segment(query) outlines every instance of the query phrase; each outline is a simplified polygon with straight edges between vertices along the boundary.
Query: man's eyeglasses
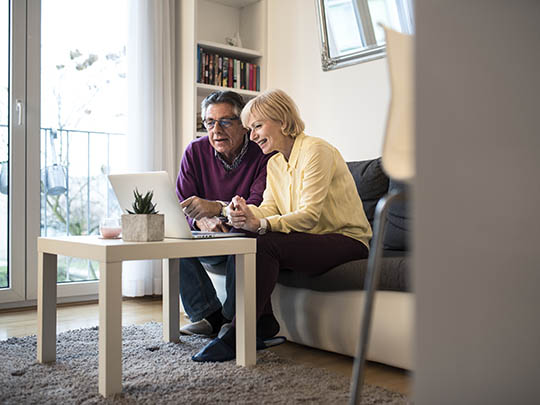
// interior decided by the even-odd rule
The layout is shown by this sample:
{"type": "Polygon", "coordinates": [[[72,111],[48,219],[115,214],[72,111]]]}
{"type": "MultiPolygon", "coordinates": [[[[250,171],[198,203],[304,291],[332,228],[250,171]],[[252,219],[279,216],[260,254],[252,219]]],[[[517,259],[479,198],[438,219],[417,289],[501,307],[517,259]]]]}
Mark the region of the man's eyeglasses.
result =
{"type": "Polygon", "coordinates": [[[239,120],[239,117],[232,117],[230,118],[224,118],[217,120],[210,119],[208,120],[203,121],[204,126],[209,130],[214,128],[217,122],[223,129],[225,129],[230,128],[233,124],[234,121],[239,120]]]}

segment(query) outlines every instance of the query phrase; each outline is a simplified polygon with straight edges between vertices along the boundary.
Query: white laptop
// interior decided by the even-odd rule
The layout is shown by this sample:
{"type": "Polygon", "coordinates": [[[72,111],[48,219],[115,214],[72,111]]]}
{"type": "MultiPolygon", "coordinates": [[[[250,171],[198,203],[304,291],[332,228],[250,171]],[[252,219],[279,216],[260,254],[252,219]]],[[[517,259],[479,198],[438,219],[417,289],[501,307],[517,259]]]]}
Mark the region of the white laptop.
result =
{"type": "Polygon", "coordinates": [[[123,212],[126,213],[126,209],[130,209],[134,200],[133,191],[137,188],[140,193],[144,195],[148,191],[153,190],[153,196],[152,202],[156,205],[156,209],[160,214],[164,214],[164,236],[168,238],[191,239],[202,239],[213,238],[234,237],[243,236],[243,233],[210,232],[196,231],[191,230],[179,202],[173,185],[170,181],[167,172],[163,171],[156,171],[154,172],[147,172],[124,174],[111,174],[108,177],[120,206],[123,212]]]}

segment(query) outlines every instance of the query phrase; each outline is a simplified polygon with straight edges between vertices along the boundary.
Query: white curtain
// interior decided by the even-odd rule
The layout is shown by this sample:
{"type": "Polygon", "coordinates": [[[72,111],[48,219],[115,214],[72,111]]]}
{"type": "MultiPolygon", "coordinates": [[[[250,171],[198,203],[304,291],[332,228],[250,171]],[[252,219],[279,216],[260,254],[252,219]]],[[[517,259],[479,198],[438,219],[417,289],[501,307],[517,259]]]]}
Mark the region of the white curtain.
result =
{"type": "MultiPolygon", "coordinates": [[[[176,176],[176,144],[175,93],[176,89],[175,72],[175,0],[129,0],[129,32],[127,53],[128,57],[128,149],[127,170],[131,172],[163,170],[167,171],[172,181],[176,176]]],[[[123,262],[123,296],[135,296],[161,294],[161,261],[123,262]]]]}

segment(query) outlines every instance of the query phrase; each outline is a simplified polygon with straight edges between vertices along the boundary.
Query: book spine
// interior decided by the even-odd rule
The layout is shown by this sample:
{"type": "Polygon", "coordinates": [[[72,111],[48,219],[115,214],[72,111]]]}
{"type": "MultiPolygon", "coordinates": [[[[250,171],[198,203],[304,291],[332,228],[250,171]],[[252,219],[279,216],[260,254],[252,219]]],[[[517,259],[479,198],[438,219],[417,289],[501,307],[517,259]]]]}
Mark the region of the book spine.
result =
{"type": "Polygon", "coordinates": [[[246,62],[246,69],[244,71],[244,79],[245,87],[244,87],[247,91],[249,88],[249,63],[246,62]]]}
{"type": "Polygon", "coordinates": [[[235,88],[239,89],[240,87],[240,62],[237,58],[237,60],[235,60],[235,88]]]}
{"type": "Polygon", "coordinates": [[[251,63],[247,62],[249,63],[246,63],[246,88],[247,90],[251,90],[250,85],[250,75],[251,63]]]}
{"type": "Polygon", "coordinates": [[[257,65],[256,74],[256,91],[260,91],[260,66],[257,65]]]}
{"type": "Polygon", "coordinates": [[[209,56],[206,52],[204,55],[204,79],[203,83],[208,84],[209,78],[209,56]]]}
{"type": "Polygon", "coordinates": [[[202,51],[200,46],[198,44],[197,49],[197,82],[201,83],[201,53],[202,51]]]}
{"type": "Polygon", "coordinates": [[[215,85],[220,86],[222,85],[222,56],[216,55],[217,59],[217,74],[216,78],[215,85]]]}
{"type": "Polygon", "coordinates": [[[227,57],[223,57],[223,65],[222,70],[223,74],[222,75],[222,81],[221,85],[224,87],[228,87],[228,76],[229,58],[227,57]]]}
{"type": "Polygon", "coordinates": [[[209,80],[208,84],[214,84],[214,70],[215,72],[214,65],[214,55],[212,54],[210,54],[209,59],[209,80]]]}
{"type": "Polygon", "coordinates": [[[229,63],[228,70],[229,74],[228,79],[228,84],[230,88],[234,87],[233,84],[233,58],[229,58],[229,63]]]}
{"type": "Polygon", "coordinates": [[[255,80],[255,71],[254,64],[250,64],[250,90],[255,90],[255,84],[254,86],[255,80]]]}
{"type": "Polygon", "coordinates": [[[242,89],[246,89],[245,73],[246,71],[246,63],[242,61],[241,62],[241,73],[240,71],[241,79],[241,87],[242,89]]]}

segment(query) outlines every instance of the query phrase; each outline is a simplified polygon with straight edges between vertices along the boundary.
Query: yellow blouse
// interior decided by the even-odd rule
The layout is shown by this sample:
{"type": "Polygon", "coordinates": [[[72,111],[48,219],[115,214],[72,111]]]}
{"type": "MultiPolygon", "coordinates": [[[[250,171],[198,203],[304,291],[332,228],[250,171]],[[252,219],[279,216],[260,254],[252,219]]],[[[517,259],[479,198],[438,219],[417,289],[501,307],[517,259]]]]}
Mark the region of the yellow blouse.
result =
{"type": "Polygon", "coordinates": [[[358,240],[368,247],[372,234],[371,228],[366,216],[352,176],[344,160],[338,150],[324,140],[302,134],[296,137],[288,162],[280,152],[273,156],[267,163],[267,184],[260,207],[252,205],[248,206],[258,218],[267,218],[272,231],[287,233],[294,232],[302,232],[316,234],[338,233],[358,240]]]}

